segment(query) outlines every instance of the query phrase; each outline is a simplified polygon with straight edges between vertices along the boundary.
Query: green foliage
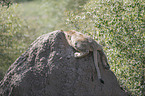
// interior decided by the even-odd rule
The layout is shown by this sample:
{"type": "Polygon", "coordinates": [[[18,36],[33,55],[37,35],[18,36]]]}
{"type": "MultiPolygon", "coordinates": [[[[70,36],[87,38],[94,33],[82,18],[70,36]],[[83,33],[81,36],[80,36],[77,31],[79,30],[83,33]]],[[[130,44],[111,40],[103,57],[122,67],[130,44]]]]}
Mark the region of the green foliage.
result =
{"type": "Polygon", "coordinates": [[[11,5],[12,5],[11,1],[9,0],[1,0],[0,3],[0,5],[5,6],[7,6],[7,8],[11,5]]]}
{"type": "Polygon", "coordinates": [[[134,95],[139,95],[141,96],[143,88],[142,80],[143,74],[143,70],[145,61],[144,52],[144,37],[145,35],[144,30],[145,26],[144,19],[144,7],[145,3],[140,0],[128,0],[130,1],[124,0],[121,1],[117,0],[90,0],[90,2],[85,5],[82,12],[68,12],[67,15],[68,17],[67,22],[68,26],[75,30],[85,33],[91,36],[95,39],[102,45],[104,46],[104,49],[107,54],[112,71],[115,73],[121,85],[123,85],[125,89],[131,91],[133,96],[134,95]]]}
{"type": "Polygon", "coordinates": [[[28,38],[30,38],[27,33],[28,33],[28,27],[26,23],[21,19],[17,15],[14,10],[18,6],[14,5],[16,6],[12,6],[8,8],[4,7],[0,7],[0,15],[1,13],[0,18],[0,63],[1,61],[0,66],[0,79],[2,78],[9,65],[13,63],[16,58],[28,47],[27,43],[28,43],[30,39],[28,38]]]}
{"type": "Polygon", "coordinates": [[[67,10],[77,11],[77,10],[81,11],[83,5],[87,3],[87,1],[90,1],[88,0],[67,0],[67,5],[66,6],[67,10]]]}
{"type": "Polygon", "coordinates": [[[66,16],[66,13],[65,12],[69,10],[74,11],[78,9],[79,10],[80,10],[82,9],[78,6],[82,6],[89,0],[43,0],[41,8],[44,10],[42,11],[44,16],[47,17],[43,22],[44,24],[42,25],[50,25],[46,27],[48,28],[46,29],[51,29],[50,31],[63,29],[64,30],[69,30],[69,28],[64,26],[66,26],[65,22],[66,18],[65,14],[66,16]]]}
{"type": "MultiPolygon", "coordinates": [[[[39,20],[36,20],[38,15],[39,14],[34,14],[35,10],[33,10],[34,12],[32,12],[29,10],[38,6],[33,6],[32,7],[32,3],[30,3],[31,5],[31,7],[28,6],[24,6],[24,7],[19,4],[14,4],[8,7],[6,5],[2,7],[0,7],[0,43],[0,76],[0,80],[2,79],[6,71],[10,65],[11,64],[28,48],[29,44],[33,41],[39,36],[42,34],[43,34],[43,27],[42,22],[41,24],[39,20]],[[21,9],[26,8],[24,9],[28,8],[26,7],[31,8],[25,11],[25,12],[21,9]],[[34,15],[35,16],[29,16],[33,13],[34,15]],[[30,13],[27,15],[25,14],[30,13]],[[24,13],[22,14],[23,11],[24,13]]],[[[34,5],[36,4],[37,5],[37,3],[34,3],[34,5]]],[[[29,5],[26,3],[25,3],[25,4],[29,5]]],[[[36,8],[39,9],[39,8],[40,7],[36,8]]],[[[39,2],[38,4],[40,4],[39,2]]]]}
{"type": "Polygon", "coordinates": [[[41,6],[42,9],[44,9],[43,14],[44,15],[47,17],[45,21],[44,22],[47,26],[48,24],[47,28],[50,27],[48,28],[52,30],[49,31],[58,30],[63,27],[60,25],[64,23],[64,13],[67,3],[69,0],[43,0],[43,4],[41,6]]]}
{"type": "MultiPolygon", "coordinates": [[[[47,15],[45,15],[45,10],[42,6],[42,3],[44,2],[37,1],[33,1],[31,2],[27,2],[19,3],[17,8],[15,10],[16,14],[19,14],[19,17],[24,20],[27,24],[29,28],[29,34],[34,41],[38,36],[39,36],[45,33],[50,32],[52,31],[51,22],[48,21],[49,16],[47,15]]],[[[52,23],[55,22],[54,20],[52,23]]]]}
{"type": "Polygon", "coordinates": [[[24,2],[33,1],[37,1],[35,0],[11,0],[14,2],[21,3],[19,2],[24,2]]]}

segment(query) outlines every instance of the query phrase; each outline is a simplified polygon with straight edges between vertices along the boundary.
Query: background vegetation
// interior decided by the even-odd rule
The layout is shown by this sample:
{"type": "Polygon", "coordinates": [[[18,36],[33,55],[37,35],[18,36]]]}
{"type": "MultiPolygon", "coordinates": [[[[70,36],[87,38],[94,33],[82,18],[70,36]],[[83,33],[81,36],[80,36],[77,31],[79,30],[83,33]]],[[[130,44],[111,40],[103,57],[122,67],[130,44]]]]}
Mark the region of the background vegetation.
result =
{"type": "Polygon", "coordinates": [[[144,31],[145,27],[145,6],[145,2],[142,0],[81,0],[12,0],[18,3],[12,3],[6,0],[2,0],[0,3],[3,6],[0,6],[0,67],[0,79],[2,79],[5,73],[8,68],[28,47],[37,37],[45,33],[51,32],[51,31],[63,29],[64,30],[76,30],[84,33],[90,36],[100,43],[103,47],[107,55],[111,69],[117,77],[120,84],[124,90],[129,91],[133,95],[141,96],[145,95],[144,83],[145,79],[145,69],[144,63],[145,65],[144,46],[144,39],[145,35],[144,31]]]}

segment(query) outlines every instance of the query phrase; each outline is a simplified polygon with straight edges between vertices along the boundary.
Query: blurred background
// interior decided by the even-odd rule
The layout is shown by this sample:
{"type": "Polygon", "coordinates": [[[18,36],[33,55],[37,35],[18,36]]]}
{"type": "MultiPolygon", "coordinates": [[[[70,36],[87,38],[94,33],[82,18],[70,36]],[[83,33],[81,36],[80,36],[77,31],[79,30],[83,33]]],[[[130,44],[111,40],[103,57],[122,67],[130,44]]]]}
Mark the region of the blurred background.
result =
{"type": "Polygon", "coordinates": [[[0,0],[0,80],[1,80],[9,67],[22,53],[26,51],[29,46],[35,39],[44,34],[57,30],[75,30],[81,32],[90,36],[102,45],[107,56],[111,69],[115,74],[122,89],[129,92],[133,96],[141,96],[145,95],[145,54],[144,56],[145,50],[145,46],[144,42],[145,38],[145,1],[143,0],[0,0]]]}

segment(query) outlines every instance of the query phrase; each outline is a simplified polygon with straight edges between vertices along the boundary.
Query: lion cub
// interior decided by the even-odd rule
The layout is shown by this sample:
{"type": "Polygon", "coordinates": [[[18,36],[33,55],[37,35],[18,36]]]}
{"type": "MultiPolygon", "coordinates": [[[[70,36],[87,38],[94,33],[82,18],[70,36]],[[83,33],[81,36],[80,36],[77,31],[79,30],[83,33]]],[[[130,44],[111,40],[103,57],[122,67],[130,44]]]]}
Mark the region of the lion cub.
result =
{"type": "Polygon", "coordinates": [[[97,43],[96,41],[89,37],[79,32],[73,30],[71,31],[64,31],[65,35],[67,40],[71,47],[72,46],[75,50],[79,51],[74,53],[74,57],[79,58],[83,57],[89,54],[90,51],[93,51],[94,59],[95,66],[97,71],[98,78],[101,82],[102,83],[104,84],[104,81],[102,80],[100,70],[98,66],[97,54],[98,52],[100,53],[102,57],[101,57],[103,64],[105,68],[105,69],[109,69],[110,68],[105,54],[103,51],[102,46],[97,43]]]}

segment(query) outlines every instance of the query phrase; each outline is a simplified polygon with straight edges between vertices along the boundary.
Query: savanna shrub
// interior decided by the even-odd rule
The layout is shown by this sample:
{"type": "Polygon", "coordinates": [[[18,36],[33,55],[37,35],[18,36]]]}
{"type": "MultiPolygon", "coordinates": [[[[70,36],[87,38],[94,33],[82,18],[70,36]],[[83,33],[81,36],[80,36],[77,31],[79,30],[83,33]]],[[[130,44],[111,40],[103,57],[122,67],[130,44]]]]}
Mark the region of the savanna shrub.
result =
{"type": "Polygon", "coordinates": [[[0,78],[1,80],[5,72],[9,66],[9,65],[13,63],[16,58],[28,47],[29,41],[31,41],[29,36],[28,33],[28,27],[26,23],[26,22],[21,19],[20,18],[15,12],[15,7],[16,9],[17,5],[13,5],[8,8],[6,7],[8,6],[0,7],[0,31],[1,29],[0,34],[0,71],[1,69],[0,74],[0,78]]]}
{"type": "Polygon", "coordinates": [[[132,95],[136,95],[140,96],[143,95],[143,85],[144,72],[143,70],[145,61],[144,52],[144,35],[145,37],[144,31],[143,33],[145,27],[144,22],[144,7],[145,3],[140,0],[90,0],[83,8],[82,12],[67,12],[68,19],[67,17],[66,23],[70,28],[87,34],[91,36],[99,42],[103,46],[108,58],[111,68],[111,69],[116,75],[119,81],[120,85],[122,85],[125,89],[126,90],[130,91],[132,95]]]}

